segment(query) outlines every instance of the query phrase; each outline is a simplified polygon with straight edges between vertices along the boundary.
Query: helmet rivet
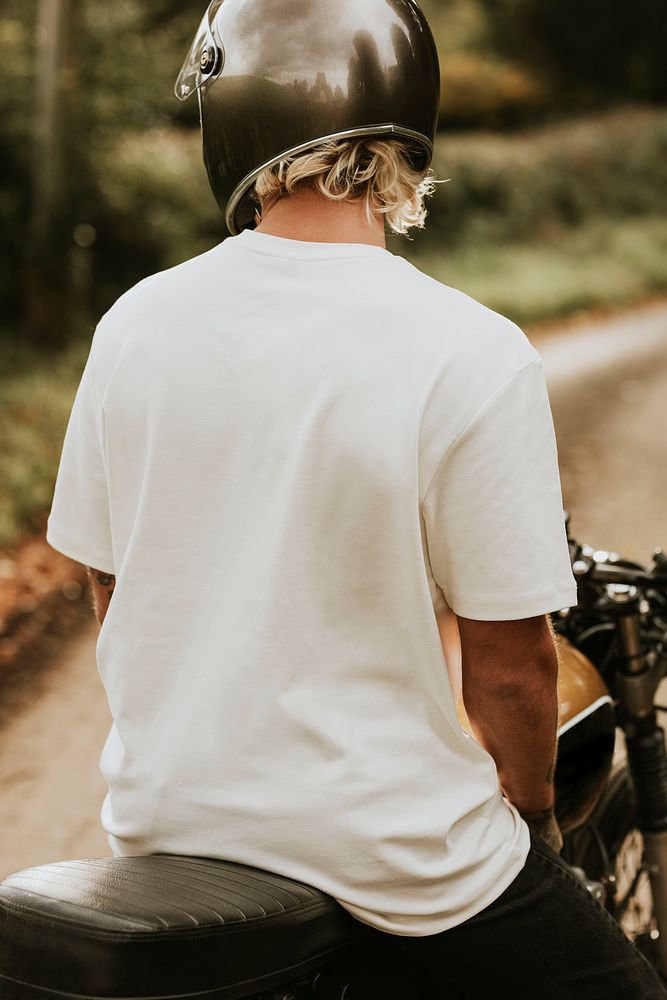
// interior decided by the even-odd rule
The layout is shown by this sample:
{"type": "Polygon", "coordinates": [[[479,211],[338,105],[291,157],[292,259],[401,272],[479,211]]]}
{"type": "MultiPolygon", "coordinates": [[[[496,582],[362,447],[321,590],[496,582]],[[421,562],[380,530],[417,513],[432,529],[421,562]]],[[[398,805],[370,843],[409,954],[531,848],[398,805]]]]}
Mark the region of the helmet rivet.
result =
{"type": "Polygon", "coordinates": [[[213,70],[216,60],[216,52],[213,46],[209,46],[202,51],[200,59],[200,70],[203,72],[210,72],[213,70]]]}

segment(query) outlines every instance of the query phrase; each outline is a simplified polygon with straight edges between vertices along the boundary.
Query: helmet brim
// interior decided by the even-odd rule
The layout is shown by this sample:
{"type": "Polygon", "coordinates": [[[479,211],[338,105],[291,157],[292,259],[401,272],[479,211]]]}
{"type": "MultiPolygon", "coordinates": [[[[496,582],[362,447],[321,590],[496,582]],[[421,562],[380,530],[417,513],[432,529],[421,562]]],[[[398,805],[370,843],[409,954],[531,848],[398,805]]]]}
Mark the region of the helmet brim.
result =
{"type": "Polygon", "coordinates": [[[290,156],[305,152],[326,141],[337,139],[372,138],[401,140],[409,152],[414,169],[425,170],[431,162],[433,154],[433,143],[424,134],[390,123],[341,131],[325,135],[282,151],[276,156],[264,162],[243,178],[232,193],[225,210],[225,222],[231,235],[236,235],[245,228],[254,228],[254,216],[256,207],[247,196],[261,172],[290,156]]]}

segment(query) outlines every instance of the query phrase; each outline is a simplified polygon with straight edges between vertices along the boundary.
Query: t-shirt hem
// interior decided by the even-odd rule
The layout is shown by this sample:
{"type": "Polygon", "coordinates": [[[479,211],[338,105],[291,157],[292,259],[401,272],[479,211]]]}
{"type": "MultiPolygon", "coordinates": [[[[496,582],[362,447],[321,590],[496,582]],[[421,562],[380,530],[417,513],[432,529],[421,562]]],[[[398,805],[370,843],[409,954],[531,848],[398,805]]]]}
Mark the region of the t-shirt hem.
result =
{"type": "Polygon", "coordinates": [[[422,937],[434,935],[456,927],[475,916],[492,903],[513,883],[525,866],[530,849],[530,834],[525,821],[521,820],[525,828],[518,845],[510,856],[510,862],[503,870],[500,876],[485,893],[478,897],[466,907],[457,910],[456,914],[439,919],[433,918],[414,918],[408,923],[401,923],[401,917],[394,924],[382,919],[377,919],[374,913],[354,906],[340,899],[337,900],[343,909],[360,922],[388,934],[401,937],[422,937]]]}
{"type": "Polygon", "coordinates": [[[450,607],[457,615],[474,620],[498,621],[503,620],[516,620],[535,616],[573,607],[578,603],[576,584],[544,592],[497,600],[468,598],[460,599],[454,595],[448,595],[447,599],[450,607]]]}
{"type": "Polygon", "coordinates": [[[108,556],[91,549],[79,540],[73,540],[52,527],[48,522],[45,537],[50,547],[71,559],[82,564],[109,574],[114,575],[115,571],[112,560],[108,556]]]}

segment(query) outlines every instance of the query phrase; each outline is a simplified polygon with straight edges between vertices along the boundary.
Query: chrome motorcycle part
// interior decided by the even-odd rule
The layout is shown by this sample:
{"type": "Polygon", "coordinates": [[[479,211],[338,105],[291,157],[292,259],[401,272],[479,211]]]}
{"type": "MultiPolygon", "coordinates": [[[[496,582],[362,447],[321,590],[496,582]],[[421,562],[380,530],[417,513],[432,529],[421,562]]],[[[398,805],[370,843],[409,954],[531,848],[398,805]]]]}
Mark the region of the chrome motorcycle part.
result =
{"type": "Polygon", "coordinates": [[[646,671],[645,651],[642,644],[640,622],[639,603],[639,592],[636,586],[616,584],[608,584],[605,588],[606,594],[609,600],[614,607],[621,654],[623,662],[622,668],[624,673],[638,675],[646,671]]]}
{"type": "Polygon", "coordinates": [[[664,932],[654,939],[654,947],[657,958],[657,965],[663,975],[667,975],[667,931],[664,931],[667,927],[667,830],[656,832],[642,830],[645,850],[644,860],[648,870],[654,906],[654,913],[658,928],[662,928],[664,932]]]}
{"type": "Polygon", "coordinates": [[[593,558],[595,562],[609,562],[611,563],[619,561],[621,557],[618,553],[604,550],[595,550],[593,553],[593,558]]]}
{"type": "Polygon", "coordinates": [[[603,883],[589,879],[584,869],[573,865],[570,867],[572,872],[597,901],[603,903],[605,892],[603,883]]]}
{"type": "Polygon", "coordinates": [[[616,688],[620,703],[632,717],[638,719],[650,716],[654,710],[654,697],[658,686],[663,677],[661,664],[657,661],[638,674],[620,674],[617,680],[616,688]]]}
{"type": "Polygon", "coordinates": [[[665,977],[667,970],[667,757],[663,730],[657,724],[655,690],[667,672],[667,560],[654,553],[652,570],[611,553],[580,546],[569,537],[572,565],[578,565],[578,603],[566,620],[554,623],[579,649],[584,650],[600,670],[616,700],[617,721],[625,736],[626,759],[621,770],[615,772],[588,823],[565,837],[565,859],[585,869],[588,878],[601,881],[606,890],[606,904],[625,932],[638,944],[665,977]]]}
{"type": "Polygon", "coordinates": [[[633,601],[637,598],[638,594],[637,588],[631,585],[617,583],[613,584],[608,584],[605,589],[608,597],[615,603],[621,605],[625,605],[633,601]]]}
{"type": "Polygon", "coordinates": [[[644,837],[637,824],[634,791],[626,762],[620,759],[615,765],[607,787],[590,820],[584,827],[566,836],[563,855],[570,864],[585,870],[587,878],[600,881],[604,888],[604,904],[623,931],[658,969],[662,969],[663,938],[659,931],[659,919],[664,919],[655,906],[644,837]]]}
{"type": "Polygon", "coordinates": [[[183,101],[196,91],[200,102],[204,160],[212,188],[232,236],[255,225],[256,204],[251,197],[252,186],[261,171],[293,153],[306,151],[328,138],[395,138],[406,142],[415,169],[424,170],[431,162],[440,95],[440,73],[437,51],[431,30],[416,0],[366,0],[362,3],[344,3],[340,0],[304,0],[295,7],[293,0],[213,0],[205,13],[175,85],[176,96],[183,101]],[[210,53],[218,53],[212,67],[210,53]]]}
{"type": "MultiPolygon", "coordinates": [[[[620,658],[617,691],[619,702],[626,724],[626,745],[629,768],[634,782],[639,825],[644,833],[658,834],[667,831],[667,752],[664,732],[657,722],[654,696],[664,664],[646,648],[642,638],[638,590],[632,586],[620,604],[615,596],[611,595],[617,609],[616,620],[620,658]]],[[[667,865],[658,866],[653,880],[654,888],[662,881],[661,895],[664,899],[667,913],[667,865]]]]}
{"type": "Polygon", "coordinates": [[[644,832],[662,832],[667,830],[667,755],[664,730],[655,724],[650,731],[640,735],[628,734],[626,738],[627,758],[635,789],[636,807],[639,824],[644,832]]]}

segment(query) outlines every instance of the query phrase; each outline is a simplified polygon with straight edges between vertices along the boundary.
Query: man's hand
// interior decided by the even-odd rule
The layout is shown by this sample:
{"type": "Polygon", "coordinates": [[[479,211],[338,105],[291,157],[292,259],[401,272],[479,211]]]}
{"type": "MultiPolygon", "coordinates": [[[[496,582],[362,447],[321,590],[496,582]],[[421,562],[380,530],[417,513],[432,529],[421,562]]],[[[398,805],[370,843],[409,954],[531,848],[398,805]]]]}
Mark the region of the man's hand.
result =
{"type": "Polygon", "coordinates": [[[101,626],[103,622],[113,594],[116,582],[115,576],[86,566],[93,602],[93,609],[99,624],[101,626]]]}
{"type": "Polygon", "coordinates": [[[554,775],[557,744],[558,706],[557,686],[558,658],[550,623],[546,615],[514,621],[483,622],[458,617],[461,644],[463,700],[473,734],[478,741],[494,758],[503,792],[533,829],[557,851],[562,849],[562,839],[553,814],[554,800],[554,775]]]}
{"type": "Polygon", "coordinates": [[[522,817],[526,820],[529,827],[557,853],[561,852],[563,845],[563,839],[561,831],[556,819],[555,814],[553,809],[549,809],[533,817],[527,816],[522,817]]]}

